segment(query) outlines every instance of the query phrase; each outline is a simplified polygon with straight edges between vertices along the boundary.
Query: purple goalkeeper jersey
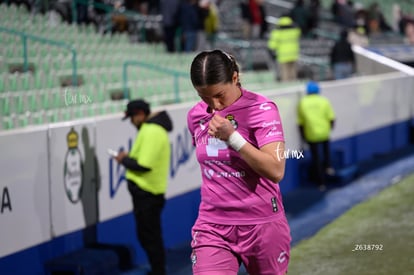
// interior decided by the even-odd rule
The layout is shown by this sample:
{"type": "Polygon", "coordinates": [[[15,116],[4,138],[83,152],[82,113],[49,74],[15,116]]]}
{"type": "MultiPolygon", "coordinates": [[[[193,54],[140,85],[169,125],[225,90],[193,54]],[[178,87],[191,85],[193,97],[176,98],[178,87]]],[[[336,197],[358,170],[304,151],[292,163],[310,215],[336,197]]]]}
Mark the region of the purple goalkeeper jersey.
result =
{"type": "MultiPolygon", "coordinates": [[[[244,225],[265,223],[279,219],[284,213],[281,194],[279,184],[274,183],[258,174],[240,157],[239,153],[230,147],[223,141],[208,135],[208,124],[213,115],[217,114],[230,120],[234,127],[249,143],[258,148],[272,142],[284,142],[284,137],[281,119],[276,104],[264,96],[242,89],[242,95],[236,102],[222,110],[208,113],[208,105],[204,102],[199,102],[188,112],[187,119],[188,127],[193,139],[193,143],[196,147],[196,155],[201,168],[202,180],[201,190],[202,198],[199,210],[199,221],[231,225],[244,225]]],[[[278,153],[283,156],[283,151],[278,153]]]]}

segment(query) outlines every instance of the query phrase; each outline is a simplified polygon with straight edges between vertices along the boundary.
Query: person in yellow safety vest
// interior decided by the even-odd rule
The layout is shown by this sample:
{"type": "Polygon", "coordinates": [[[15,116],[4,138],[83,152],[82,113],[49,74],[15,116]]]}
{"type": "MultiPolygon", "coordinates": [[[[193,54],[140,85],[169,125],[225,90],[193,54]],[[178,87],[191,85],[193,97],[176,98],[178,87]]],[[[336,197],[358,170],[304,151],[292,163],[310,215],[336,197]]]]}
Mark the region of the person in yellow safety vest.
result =
{"type": "Polygon", "coordinates": [[[115,160],[126,168],[125,179],[126,177],[128,190],[131,196],[137,237],[148,258],[151,270],[148,274],[166,275],[166,252],[163,239],[162,222],[162,212],[166,201],[165,196],[167,188],[171,156],[171,147],[168,132],[173,131],[173,123],[167,111],[164,110],[152,113],[149,103],[142,99],[138,99],[128,102],[123,120],[130,119],[131,124],[138,130],[138,132],[130,152],[120,151],[117,156],[114,156],[115,160]]]}
{"type": "Polygon", "coordinates": [[[312,166],[310,171],[315,172],[314,179],[321,190],[325,190],[325,175],[334,175],[336,171],[331,167],[330,154],[330,137],[335,121],[335,114],[329,100],[325,97],[319,94],[320,90],[319,85],[313,81],[309,81],[307,84],[307,95],[300,99],[297,111],[297,120],[301,137],[309,146],[311,152],[312,166]],[[323,153],[323,157],[321,157],[320,152],[321,148],[323,153]]]}
{"type": "Polygon", "coordinates": [[[212,49],[216,47],[215,46],[217,35],[220,25],[220,21],[218,8],[215,3],[215,1],[207,0],[203,0],[200,2],[200,6],[205,8],[208,9],[208,14],[206,18],[204,20],[204,30],[207,36],[207,40],[209,44],[208,46],[212,49]]]}
{"type": "Polygon", "coordinates": [[[279,68],[281,81],[291,81],[296,80],[297,76],[297,60],[299,59],[300,49],[300,40],[301,32],[300,28],[295,25],[292,19],[288,16],[281,16],[278,21],[275,29],[271,31],[268,41],[268,48],[275,54],[279,68]]]}

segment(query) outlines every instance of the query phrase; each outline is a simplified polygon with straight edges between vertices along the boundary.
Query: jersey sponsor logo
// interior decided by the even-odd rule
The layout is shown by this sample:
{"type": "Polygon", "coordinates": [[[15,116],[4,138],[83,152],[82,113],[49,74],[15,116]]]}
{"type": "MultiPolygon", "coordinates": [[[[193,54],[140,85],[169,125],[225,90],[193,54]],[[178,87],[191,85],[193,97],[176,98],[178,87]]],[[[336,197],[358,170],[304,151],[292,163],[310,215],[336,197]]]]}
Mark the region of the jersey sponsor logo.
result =
{"type": "Polygon", "coordinates": [[[218,160],[211,159],[207,160],[204,160],[204,164],[208,165],[212,165],[213,164],[219,166],[228,165],[232,165],[232,161],[230,160],[218,160]]]}
{"type": "Polygon", "coordinates": [[[277,260],[279,263],[282,263],[286,261],[287,259],[287,253],[286,251],[282,251],[279,256],[277,260]]]}
{"type": "Polygon", "coordinates": [[[260,109],[266,111],[270,110],[272,108],[270,107],[268,102],[267,102],[260,104],[259,110],[260,109]]]}
{"type": "Polygon", "coordinates": [[[282,123],[278,120],[273,120],[269,122],[263,122],[262,124],[262,128],[264,128],[268,127],[273,126],[277,128],[276,125],[280,125],[282,123]]]}
{"type": "Polygon", "coordinates": [[[215,172],[213,171],[215,170],[205,168],[204,171],[205,176],[209,179],[213,179],[211,178],[213,177],[215,172]]]}
{"type": "Polygon", "coordinates": [[[218,157],[219,153],[219,150],[223,150],[228,149],[228,147],[227,143],[219,139],[211,137],[212,138],[208,138],[208,143],[206,147],[206,151],[208,156],[211,157],[218,157]]]}
{"type": "Polygon", "coordinates": [[[235,171],[229,172],[225,171],[221,171],[216,173],[217,175],[217,177],[230,178],[240,178],[245,177],[246,173],[245,171],[235,171]]]}
{"type": "Polygon", "coordinates": [[[280,136],[282,136],[282,132],[280,131],[271,131],[267,133],[265,137],[280,136]]]}
{"type": "Polygon", "coordinates": [[[222,178],[241,178],[246,176],[246,172],[244,171],[233,171],[229,172],[225,171],[215,171],[212,169],[204,168],[203,172],[206,177],[211,180],[211,179],[215,177],[218,178],[224,177],[222,178]]]}

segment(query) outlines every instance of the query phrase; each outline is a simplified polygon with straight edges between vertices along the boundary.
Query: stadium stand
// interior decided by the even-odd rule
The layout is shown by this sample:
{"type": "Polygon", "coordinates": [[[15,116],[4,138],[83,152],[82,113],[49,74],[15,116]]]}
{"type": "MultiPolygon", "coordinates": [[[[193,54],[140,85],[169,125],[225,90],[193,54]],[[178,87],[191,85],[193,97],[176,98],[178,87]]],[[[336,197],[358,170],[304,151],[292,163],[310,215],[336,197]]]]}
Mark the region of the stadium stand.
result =
{"type": "MultiPolygon", "coordinates": [[[[29,12],[25,5],[7,5],[2,3],[1,16],[5,19],[2,25],[5,29],[0,34],[1,40],[6,46],[2,48],[0,64],[0,96],[2,129],[16,128],[29,125],[61,121],[122,111],[125,102],[119,94],[124,92],[128,97],[145,97],[155,106],[168,103],[185,102],[197,99],[187,76],[189,64],[193,55],[184,53],[172,54],[165,53],[162,43],[131,43],[131,37],[126,33],[97,33],[94,25],[79,25],[71,24],[58,17],[52,17],[47,14],[29,12]],[[89,99],[92,103],[89,108],[75,104],[67,104],[75,95],[89,99]],[[73,73],[73,51],[76,51],[76,76],[82,85],[72,88],[69,82],[73,73]],[[23,67],[24,49],[22,41],[23,36],[27,38],[27,72],[23,67]],[[126,61],[140,61],[154,66],[131,66],[125,68],[126,61]],[[122,101],[113,101],[114,96],[122,101]]],[[[283,85],[275,81],[275,66],[266,49],[266,40],[246,41],[241,38],[239,1],[225,1],[219,6],[222,29],[216,46],[232,53],[241,61],[243,70],[242,81],[258,91],[283,85]]],[[[311,78],[322,80],[331,78],[327,54],[332,46],[340,27],[330,20],[328,9],[323,9],[324,18],[315,31],[315,36],[301,39],[300,77],[305,80],[311,78]]],[[[270,25],[282,14],[287,12],[292,6],[292,1],[266,1],[267,20],[270,25]]],[[[376,37],[376,44],[391,42],[383,37],[376,37]]],[[[395,44],[398,37],[390,36],[395,44]]]]}
{"type": "MultiPolygon", "coordinates": [[[[125,104],[125,100],[117,101],[111,100],[111,94],[124,91],[127,85],[130,98],[144,97],[156,106],[168,103],[191,101],[196,99],[196,95],[193,91],[188,76],[188,68],[193,55],[184,53],[166,54],[161,43],[131,43],[127,33],[102,34],[95,32],[94,25],[73,25],[64,21],[52,20],[46,15],[30,13],[24,5],[1,5],[0,16],[5,19],[0,32],[0,38],[6,47],[2,47],[0,69],[0,96],[2,129],[18,128],[32,124],[39,124],[62,121],[84,117],[120,112],[125,104]],[[76,51],[76,76],[81,85],[72,88],[70,81],[73,73],[73,51],[76,51]],[[71,103],[73,96],[82,97],[91,101],[88,108],[71,103]],[[27,43],[27,71],[24,70],[23,36],[27,43]],[[137,61],[151,66],[124,66],[127,61],[137,61]],[[175,78],[178,78],[178,88],[175,82],[175,78]]],[[[268,88],[275,84],[272,71],[259,72],[255,71],[245,71],[242,78],[256,89],[268,88]]]]}

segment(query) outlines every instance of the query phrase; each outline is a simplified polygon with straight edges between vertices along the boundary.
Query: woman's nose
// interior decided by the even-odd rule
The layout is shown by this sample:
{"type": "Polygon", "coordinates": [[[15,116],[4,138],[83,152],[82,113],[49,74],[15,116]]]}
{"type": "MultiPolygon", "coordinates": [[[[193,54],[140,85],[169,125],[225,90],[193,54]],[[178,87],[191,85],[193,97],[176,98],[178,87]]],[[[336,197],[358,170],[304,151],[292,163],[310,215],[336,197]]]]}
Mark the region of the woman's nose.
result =
{"type": "Polygon", "coordinates": [[[217,99],[212,99],[211,103],[211,107],[215,110],[220,110],[221,106],[221,102],[217,99]]]}

